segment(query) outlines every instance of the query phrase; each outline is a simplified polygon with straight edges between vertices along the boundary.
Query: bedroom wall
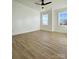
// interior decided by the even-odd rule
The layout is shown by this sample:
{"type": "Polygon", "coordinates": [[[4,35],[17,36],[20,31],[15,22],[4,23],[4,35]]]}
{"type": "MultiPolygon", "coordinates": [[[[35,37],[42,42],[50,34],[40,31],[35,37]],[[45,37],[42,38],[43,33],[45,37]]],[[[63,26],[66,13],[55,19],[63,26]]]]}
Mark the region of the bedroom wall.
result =
{"type": "Polygon", "coordinates": [[[58,11],[64,8],[67,8],[67,3],[65,2],[61,2],[57,4],[54,5],[56,6],[53,6],[52,11],[52,24],[53,22],[52,27],[52,31],[60,32],[67,33],[67,26],[60,26],[58,25],[57,12],[58,11]]]}
{"type": "Polygon", "coordinates": [[[17,35],[18,34],[30,32],[38,30],[40,30],[40,12],[34,9],[28,7],[16,1],[13,1],[12,4],[12,35],[17,35]]]}

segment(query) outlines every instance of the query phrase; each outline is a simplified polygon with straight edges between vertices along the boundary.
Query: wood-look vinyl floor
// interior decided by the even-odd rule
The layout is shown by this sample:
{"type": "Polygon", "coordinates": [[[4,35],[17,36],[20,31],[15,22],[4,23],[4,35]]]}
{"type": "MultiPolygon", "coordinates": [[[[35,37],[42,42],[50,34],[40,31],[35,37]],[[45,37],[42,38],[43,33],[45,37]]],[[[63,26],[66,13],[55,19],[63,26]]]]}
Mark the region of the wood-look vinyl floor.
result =
{"type": "Polygon", "coordinates": [[[12,47],[13,51],[12,49],[12,58],[15,59],[67,59],[67,35],[63,33],[52,32],[42,31],[36,31],[34,32],[21,34],[19,35],[13,36],[12,47]]]}

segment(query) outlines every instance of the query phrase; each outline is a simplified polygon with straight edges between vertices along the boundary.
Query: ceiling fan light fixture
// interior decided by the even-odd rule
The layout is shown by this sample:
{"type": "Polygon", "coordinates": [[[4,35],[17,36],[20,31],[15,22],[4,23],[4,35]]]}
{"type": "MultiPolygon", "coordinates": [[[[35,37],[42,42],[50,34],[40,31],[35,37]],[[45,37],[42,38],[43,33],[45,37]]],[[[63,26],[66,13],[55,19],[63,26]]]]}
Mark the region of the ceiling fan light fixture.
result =
{"type": "Polygon", "coordinates": [[[44,7],[41,8],[44,9],[44,7]]]}

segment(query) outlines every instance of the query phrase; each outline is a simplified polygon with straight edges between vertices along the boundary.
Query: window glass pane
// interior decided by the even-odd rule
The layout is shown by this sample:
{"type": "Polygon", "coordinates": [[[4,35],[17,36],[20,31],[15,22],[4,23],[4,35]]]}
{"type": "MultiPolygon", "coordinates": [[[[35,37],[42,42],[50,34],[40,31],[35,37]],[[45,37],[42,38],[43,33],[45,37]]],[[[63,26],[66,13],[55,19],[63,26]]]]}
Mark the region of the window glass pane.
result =
{"type": "Polygon", "coordinates": [[[44,15],[42,15],[42,24],[44,25],[48,25],[48,14],[44,15]]]}
{"type": "Polygon", "coordinates": [[[67,11],[62,11],[64,12],[60,12],[59,11],[58,16],[59,25],[67,25],[67,11]]]}

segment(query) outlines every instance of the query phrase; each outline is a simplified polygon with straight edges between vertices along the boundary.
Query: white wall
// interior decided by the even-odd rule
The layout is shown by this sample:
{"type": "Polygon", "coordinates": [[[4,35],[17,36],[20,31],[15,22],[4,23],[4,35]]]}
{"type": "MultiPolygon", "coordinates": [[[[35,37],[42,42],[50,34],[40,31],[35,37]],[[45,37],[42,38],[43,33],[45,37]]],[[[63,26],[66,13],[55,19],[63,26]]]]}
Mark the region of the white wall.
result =
{"type": "Polygon", "coordinates": [[[52,9],[51,9],[47,11],[43,12],[43,14],[48,13],[49,20],[48,21],[48,25],[46,25],[48,26],[42,25],[42,21],[40,25],[40,12],[36,10],[22,4],[18,2],[14,1],[12,2],[13,4],[12,9],[13,7],[12,12],[12,34],[14,35],[28,32],[39,30],[41,29],[42,30],[52,31],[63,32],[67,32],[67,27],[64,27],[58,26],[58,22],[55,14],[57,9],[66,8],[67,6],[65,5],[68,5],[64,2],[58,3],[54,5],[53,5],[52,9]]]}
{"type": "Polygon", "coordinates": [[[21,3],[16,2],[16,1],[11,2],[13,3],[12,10],[12,34],[14,35],[24,33],[33,31],[40,30],[40,12],[26,6],[21,4],[21,3]]]}
{"type": "Polygon", "coordinates": [[[48,17],[49,17],[48,21],[48,25],[43,25],[42,22],[42,15],[41,18],[41,26],[40,24],[41,30],[53,31],[66,33],[67,31],[67,26],[59,26],[58,23],[57,14],[56,16],[57,10],[64,8],[67,8],[67,3],[65,2],[59,2],[61,3],[57,3],[53,5],[52,9],[51,9],[47,11],[44,11],[40,14],[44,14],[48,13],[48,17]]]}
{"type": "Polygon", "coordinates": [[[67,26],[59,26],[58,23],[57,14],[56,14],[58,10],[62,9],[63,8],[67,8],[67,3],[65,2],[61,2],[53,6],[52,11],[52,31],[61,32],[66,33],[67,31],[67,26]]]}

